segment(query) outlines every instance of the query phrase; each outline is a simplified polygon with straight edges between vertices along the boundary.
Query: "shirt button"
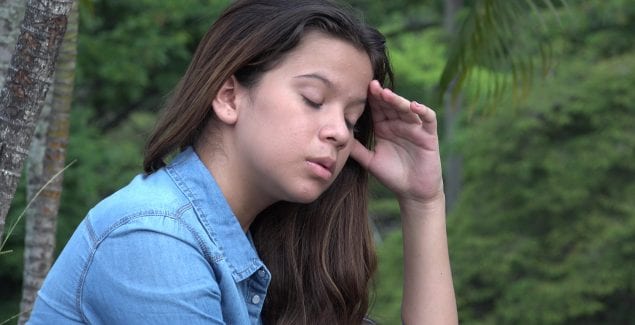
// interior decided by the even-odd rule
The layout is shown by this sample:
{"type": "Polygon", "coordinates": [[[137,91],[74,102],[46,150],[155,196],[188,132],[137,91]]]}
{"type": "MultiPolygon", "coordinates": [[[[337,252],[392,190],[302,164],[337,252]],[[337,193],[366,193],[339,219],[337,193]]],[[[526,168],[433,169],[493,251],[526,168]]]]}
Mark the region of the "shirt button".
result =
{"type": "Polygon", "coordinates": [[[262,269],[258,270],[258,276],[262,278],[264,278],[266,276],[266,272],[262,269]]]}
{"type": "Polygon", "coordinates": [[[251,300],[253,304],[259,304],[261,300],[260,296],[259,295],[255,295],[251,298],[253,299],[251,300]]]}

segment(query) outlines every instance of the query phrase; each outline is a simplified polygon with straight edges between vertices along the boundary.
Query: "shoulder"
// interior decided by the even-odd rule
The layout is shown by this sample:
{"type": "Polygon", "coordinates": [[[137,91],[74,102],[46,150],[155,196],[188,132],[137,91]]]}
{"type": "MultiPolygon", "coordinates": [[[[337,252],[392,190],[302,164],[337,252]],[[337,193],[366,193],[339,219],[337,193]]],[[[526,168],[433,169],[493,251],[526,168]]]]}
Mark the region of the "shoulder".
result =
{"type": "MultiPolygon", "coordinates": [[[[189,201],[171,183],[167,174],[158,172],[150,176],[138,176],[123,188],[96,205],[78,227],[60,255],[48,276],[39,298],[60,314],[65,311],[75,319],[92,320],[119,313],[116,309],[126,309],[130,316],[139,311],[161,313],[155,306],[166,311],[173,310],[175,315],[184,313],[178,308],[180,301],[186,301],[185,295],[205,297],[199,300],[209,303],[219,299],[219,290],[213,264],[219,258],[214,245],[205,234],[189,201]]],[[[197,310],[204,310],[203,306],[193,303],[197,310]]]]}
{"type": "Polygon", "coordinates": [[[149,175],[140,174],[133,178],[131,182],[116,192],[99,202],[90,212],[95,213],[108,214],[108,212],[117,212],[117,214],[136,212],[147,210],[169,211],[188,202],[187,198],[184,196],[167,173],[163,169],[149,175]]]}
{"type": "Polygon", "coordinates": [[[96,237],[106,236],[117,228],[143,220],[150,221],[155,220],[159,223],[161,218],[180,219],[184,213],[191,209],[189,201],[173,183],[168,175],[161,170],[150,175],[138,175],[127,185],[104,199],[89,211],[86,221],[96,237]]]}
{"type": "Polygon", "coordinates": [[[169,175],[162,170],[148,176],[138,175],[126,186],[103,200],[90,210],[78,231],[82,233],[89,250],[96,254],[112,249],[109,245],[117,245],[121,251],[117,253],[120,258],[126,257],[125,253],[137,248],[148,251],[153,251],[164,245],[169,249],[176,252],[185,249],[192,249],[210,263],[215,259],[215,246],[205,231],[191,202],[174,184],[169,175]]]}

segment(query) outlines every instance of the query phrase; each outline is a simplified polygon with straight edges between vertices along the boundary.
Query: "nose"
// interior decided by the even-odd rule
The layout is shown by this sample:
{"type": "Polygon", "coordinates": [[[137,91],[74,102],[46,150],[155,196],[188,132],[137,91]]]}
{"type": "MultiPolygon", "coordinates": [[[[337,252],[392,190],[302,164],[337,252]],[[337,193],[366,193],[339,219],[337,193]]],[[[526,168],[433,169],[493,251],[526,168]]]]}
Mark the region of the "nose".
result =
{"type": "Polygon", "coordinates": [[[333,144],[338,150],[344,148],[350,140],[352,135],[342,114],[332,114],[334,115],[324,122],[320,130],[320,136],[322,140],[333,144]]]}

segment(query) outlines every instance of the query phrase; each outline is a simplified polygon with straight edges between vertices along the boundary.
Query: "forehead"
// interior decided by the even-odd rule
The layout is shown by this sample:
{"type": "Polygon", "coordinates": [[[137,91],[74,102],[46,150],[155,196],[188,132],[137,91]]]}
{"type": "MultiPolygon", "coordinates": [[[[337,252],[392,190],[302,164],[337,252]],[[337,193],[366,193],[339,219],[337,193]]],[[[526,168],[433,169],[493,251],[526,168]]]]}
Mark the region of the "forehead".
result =
{"type": "Polygon", "coordinates": [[[327,80],[328,85],[338,88],[361,91],[365,93],[373,75],[370,59],[367,53],[350,42],[324,33],[312,31],[305,34],[298,46],[288,53],[280,63],[269,72],[282,76],[287,75],[292,77],[303,75],[319,76],[327,80]]]}

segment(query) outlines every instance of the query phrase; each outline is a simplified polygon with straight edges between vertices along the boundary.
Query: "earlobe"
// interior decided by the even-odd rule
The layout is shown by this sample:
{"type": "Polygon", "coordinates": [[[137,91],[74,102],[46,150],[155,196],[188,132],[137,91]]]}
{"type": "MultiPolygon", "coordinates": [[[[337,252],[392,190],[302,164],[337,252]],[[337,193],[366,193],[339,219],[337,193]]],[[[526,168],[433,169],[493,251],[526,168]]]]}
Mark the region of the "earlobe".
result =
{"type": "Polygon", "coordinates": [[[218,119],[224,123],[229,125],[233,125],[237,122],[238,113],[237,88],[239,85],[235,77],[233,75],[223,83],[213,100],[212,104],[212,108],[218,119]]]}

